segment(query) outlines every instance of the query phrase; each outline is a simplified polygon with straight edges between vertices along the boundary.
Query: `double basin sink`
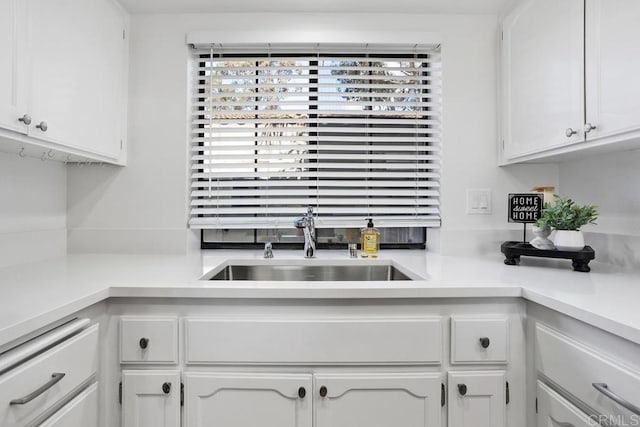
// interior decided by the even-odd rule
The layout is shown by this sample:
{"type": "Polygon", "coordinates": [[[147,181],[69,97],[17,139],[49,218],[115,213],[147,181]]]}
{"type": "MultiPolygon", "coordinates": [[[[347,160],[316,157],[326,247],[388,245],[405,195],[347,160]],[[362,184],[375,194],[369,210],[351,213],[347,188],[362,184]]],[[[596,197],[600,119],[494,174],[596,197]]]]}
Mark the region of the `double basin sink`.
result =
{"type": "Polygon", "coordinates": [[[422,278],[413,273],[403,269],[391,262],[378,260],[373,261],[357,260],[353,262],[343,262],[312,260],[281,261],[277,260],[239,260],[235,261],[227,261],[203,276],[201,280],[224,281],[296,281],[300,282],[309,281],[402,281],[421,280],[422,278]]]}

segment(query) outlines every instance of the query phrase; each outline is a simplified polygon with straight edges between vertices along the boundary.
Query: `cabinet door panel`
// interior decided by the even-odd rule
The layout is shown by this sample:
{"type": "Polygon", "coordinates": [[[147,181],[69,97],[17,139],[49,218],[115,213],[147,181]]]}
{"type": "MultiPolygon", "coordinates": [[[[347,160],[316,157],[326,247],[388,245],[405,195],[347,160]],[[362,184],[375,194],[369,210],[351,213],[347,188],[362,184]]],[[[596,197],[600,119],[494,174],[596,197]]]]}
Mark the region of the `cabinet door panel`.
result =
{"type": "Polygon", "coordinates": [[[77,83],[82,80],[82,68],[81,64],[83,53],[80,48],[83,35],[77,32],[77,27],[82,21],[75,22],[74,17],[79,0],[28,0],[30,49],[32,56],[33,75],[32,98],[32,111],[33,123],[30,130],[30,135],[36,138],[69,146],[78,146],[77,136],[73,136],[74,128],[74,114],[78,109],[78,104],[82,102],[82,90],[77,83]],[[34,127],[42,122],[46,122],[48,129],[44,131],[34,127]]]}
{"type": "Polygon", "coordinates": [[[449,427],[501,427],[505,426],[506,407],[505,398],[505,371],[479,371],[477,372],[449,372],[448,377],[448,405],[449,427]]]}
{"type": "Polygon", "coordinates": [[[115,158],[120,153],[120,147],[123,69],[124,60],[123,19],[109,0],[28,0],[30,21],[29,31],[33,70],[32,97],[32,116],[34,122],[30,129],[30,136],[50,142],[115,158]],[[34,126],[44,121],[49,127],[44,131],[34,126]]]}
{"type": "Polygon", "coordinates": [[[180,423],[180,375],[178,371],[123,371],[122,382],[123,391],[122,398],[122,427],[178,427],[180,423]],[[163,388],[164,383],[170,383],[170,388],[167,394],[163,388]]]}
{"type": "Polygon", "coordinates": [[[186,373],[185,378],[185,395],[184,418],[186,427],[203,427],[207,426],[230,427],[312,427],[312,377],[308,374],[210,373],[186,373]],[[302,386],[304,393],[299,393],[302,386]]]}
{"type": "Polygon", "coordinates": [[[503,104],[503,113],[504,156],[509,159],[540,152],[553,148],[583,141],[584,101],[584,17],[583,0],[530,0],[525,2],[503,21],[503,79],[504,83],[503,104]],[[568,127],[578,132],[568,138],[565,133],[568,127]]]}
{"type": "Polygon", "coordinates": [[[82,2],[84,33],[90,35],[83,40],[82,55],[82,80],[77,82],[81,89],[83,100],[82,118],[79,129],[82,134],[82,139],[79,143],[88,151],[117,159],[121,151],[124,99],[124,83],[126,50],[123,31],[125,26],[123,14],[112,0],[83,0],[82,2]]]}
{"type": "Polygon", "coordinates": [[[537,392],[538,406],[537,423],[537,427],[590,427],[598,424],[594,420],[586,415],[540,381],[538,381],[537,392]]]}
{"type": "Polygon", "coordinates": [[[597,127],[587,134],[588,139],[614,135],[640,129],[640,55],[640,3],[636,0],[588,0],[586,10],[586,98],[587,108],[586,121],[597,127]]]}
{"type": "Polygon", "coordinates": [[[416,427],[441,426],[441,378],[439,373],[426,374],[408,373],[404,374],[337,374],[333,375],[319,374],[315,376],[315,389],[314,393],[316,418],[316,427],[349,427],[356,426],[379,427],[416,427]]]}
{"type": "Polygon", "coordinates": [[[26,133],[28,127],[23,123],[19,122],[18,118],[28,113],[26,100],[28,99],[28,88],[27,83],[29,79],[27,63],[26,26],[26,17],[25,2],[18,0],[1,0],[0,6],[0,128],[26,133]]]}

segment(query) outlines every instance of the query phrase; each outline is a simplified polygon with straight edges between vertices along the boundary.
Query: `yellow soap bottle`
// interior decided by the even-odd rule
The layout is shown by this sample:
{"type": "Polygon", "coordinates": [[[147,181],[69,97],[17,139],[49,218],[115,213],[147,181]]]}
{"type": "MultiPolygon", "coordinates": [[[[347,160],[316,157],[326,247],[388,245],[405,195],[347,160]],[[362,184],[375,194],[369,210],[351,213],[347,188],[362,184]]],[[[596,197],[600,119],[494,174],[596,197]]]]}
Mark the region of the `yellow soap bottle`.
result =
{"type": "Polygon", "coordinates": [[[361,254],[362,258],[377,258],[378,256],[380,240],[380,232],[374,226],[372,218],[368,218],[368,222],[366,227],[361,230],[361,241],[362,245],[361,250],[361,254]]]}

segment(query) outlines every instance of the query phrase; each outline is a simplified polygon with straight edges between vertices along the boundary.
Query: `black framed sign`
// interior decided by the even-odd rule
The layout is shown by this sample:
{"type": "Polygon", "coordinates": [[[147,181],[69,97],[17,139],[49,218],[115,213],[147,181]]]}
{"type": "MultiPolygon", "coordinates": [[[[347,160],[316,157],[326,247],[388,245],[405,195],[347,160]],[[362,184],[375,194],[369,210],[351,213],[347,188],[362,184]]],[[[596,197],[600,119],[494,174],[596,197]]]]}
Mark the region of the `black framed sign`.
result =
{"type": "Polygon", "coordinates": [[[537,193],[511,193],[507,196],[509,197],[508,216],[508,221],[514,223],[535,223],[541,216],[544,202],[544,198],[543,194],[537,193]]]}

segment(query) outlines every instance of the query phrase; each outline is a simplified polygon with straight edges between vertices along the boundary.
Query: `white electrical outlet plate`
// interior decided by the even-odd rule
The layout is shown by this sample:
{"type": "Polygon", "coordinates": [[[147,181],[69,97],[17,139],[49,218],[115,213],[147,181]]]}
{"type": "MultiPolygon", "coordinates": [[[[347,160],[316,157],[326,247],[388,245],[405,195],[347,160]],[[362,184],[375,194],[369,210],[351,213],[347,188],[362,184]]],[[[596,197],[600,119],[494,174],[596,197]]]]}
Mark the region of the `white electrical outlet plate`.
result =
{"type": "Polygon", "coordinates": [[[467,214],[479,215],[487,214],[491,214],[492,210],[491,189],[467,189],[467,214]]]}

